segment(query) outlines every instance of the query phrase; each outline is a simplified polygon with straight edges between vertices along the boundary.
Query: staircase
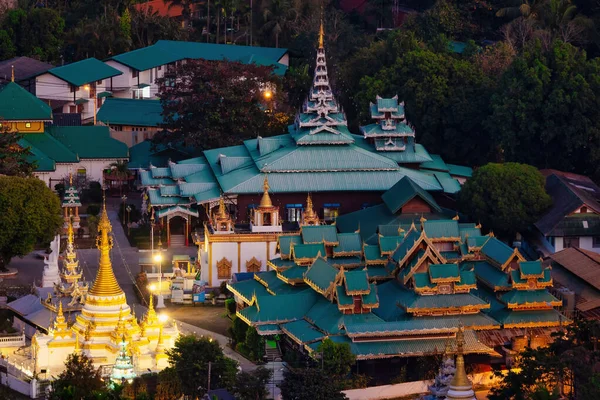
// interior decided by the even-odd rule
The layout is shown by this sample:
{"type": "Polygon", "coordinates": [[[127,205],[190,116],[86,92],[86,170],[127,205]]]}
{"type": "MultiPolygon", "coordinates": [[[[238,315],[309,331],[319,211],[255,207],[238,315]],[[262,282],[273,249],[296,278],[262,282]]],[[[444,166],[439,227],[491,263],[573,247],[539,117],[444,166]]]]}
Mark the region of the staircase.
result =
{"type": "Polygon", "coordinates": [[[181,247],[185,247],[185,236],[183,235],[171,235],[170,238],[170,247],[173,248],[181,247]]]}
{"type": "Polygon", "coordinates": [[[280,351],[276,341],[268,340],[265,343],[265,356],[269,363],[270,362],[277,361],[281,361],[282,359],[282,355],[280,351]]]}

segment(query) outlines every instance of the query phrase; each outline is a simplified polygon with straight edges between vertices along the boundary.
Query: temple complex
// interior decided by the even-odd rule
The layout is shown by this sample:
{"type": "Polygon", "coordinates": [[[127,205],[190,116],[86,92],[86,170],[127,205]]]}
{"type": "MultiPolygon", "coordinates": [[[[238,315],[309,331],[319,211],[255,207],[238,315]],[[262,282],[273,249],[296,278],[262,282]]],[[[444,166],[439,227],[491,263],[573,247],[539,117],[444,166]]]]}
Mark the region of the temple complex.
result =
{"type": "MultiPolygon", "coordinates": [[[[415,184],[435,197],[443,197],[448,200],[460,190],[460,183],[472,175],[470,168],[447,164],[438,156],[429,154],[423,146],[416,143],[414,131],[405,119],[404,104],[397,99],[376,97],[376,103],[371,104],[371,113],[374,123],[361,127],[359,135],[349,131],[346,117],[332,90],[321,31],[316,56],[313,83],[306,100],[286,134],[270,137],[262,137],[259,132],[256,139],[246,140],[240,145],[203,151],[202,156],[160,166],[149,165],[148,169],[140,171],[141,183],[146,187],[151,206],[156,207],[170,235],[189,235],[189,220],[196,216],[210,225],[214,220],[214,210],[220,207],[220,198],[224,199],[234,232],[261,235],[265,234],[256,218],[258,214],[266,215],[262,206],[265,179],[268,175],[271,214],[281,221],[282,231],[298,230],[298,224],[333,223],[339,215],[358,210],[381,202],[381,195],[404,177],[409,177],[415,184]]],[[[266,229],[270,235],[278,235],[273,223],[266,229]]],[[[254,255],[260,260],[259,255],[268,253],[264,249],[254,255]]],[[[222,258],[214,255],[213,260],[222,258]]]]}
{"type": "Polygon", "coordinates": [[[282,333],[289,347],[308,354],[314,352],[325,338],[348,344],[359,360],[395,357],[414,357],[443,351],[446,342],[455,337],[459,324],[464,324],[464,352],[494,355],[497,342],[482,340],[482,333],[501,330],[505,337],[517,334],[512,330],[535,328],[552,328],[569,322],[556,308],[563,303],[547,291],[552,285],[549,267],[543,267],[541,261],[526,261],[517,249],[512,249],[490,234],[484,236],[477,224],[460,222],[458,216],[450,217],[432,196],[408,178],[404,178],[382,196],[383,204],[340,217],[338,225],[301,226],[299,232],[279,235],[277,242],[278,256],[267,261],[269,271],[254,274],[253,278],[228,285],[238,304],[237,316],[266,336],[282,333]]]}
{"type": "MultiPolygon", "coordinates": [[[[157,315],[151,302],[148,310],[140,323],[132,312],[124,294],[115,277],[110,257],[113,240],[111,234],[112,228],[104,206],[98,226],[99,234],[97,241],[97,246],[100,252],[98,273],[86,296],[83,306],[72,324],[68,324],[63,314],[63,300],[59,297],[54,300],[58,303],[56,318],[46,334],[39,332],[32,337],[32,354],[35,372],[45,371],[50,376],[58,374],[64,367],[64,361],[69,354],[78,351],[91,358],[95,366],[119,364],[123,368],[123,346],[127,346],[132,355],[135,370],[160,370],[166,367],[168,362],[164,351],[172,347],[178,335],[177,327],[167,326],[157,315]]],[[[65,280],[71,284],[66,290],[78,284],[76,264],[68,261],[66,271],[62,274],[65,280]]]]}

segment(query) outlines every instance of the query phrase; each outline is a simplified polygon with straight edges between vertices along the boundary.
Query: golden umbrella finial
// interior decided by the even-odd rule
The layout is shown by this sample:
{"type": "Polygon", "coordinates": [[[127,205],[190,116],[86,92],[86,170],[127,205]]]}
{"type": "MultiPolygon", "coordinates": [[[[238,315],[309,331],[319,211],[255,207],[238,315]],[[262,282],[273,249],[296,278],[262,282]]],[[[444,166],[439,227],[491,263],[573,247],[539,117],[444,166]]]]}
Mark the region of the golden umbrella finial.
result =
{"type": "Polygon", "coordinates": [[[324,28],[323,21],[323,17],[321,14],[321,19],[319,33],[319,49],[323,49],[324,47],[324,28]]]}
{"type": "Polygon", "coordinates": [[[273,207],[273,205],[268,192],[270,188],[267,175],[265,175],[265,177],[263,185],[263,194],[259,207],[264,208],[268,208],[273,207]]]}
{"type": "Polygon", "coordinates": [[[14,65],[11,65],[11,82],[14,82],[15,80],[14,69],[14,65]]]}

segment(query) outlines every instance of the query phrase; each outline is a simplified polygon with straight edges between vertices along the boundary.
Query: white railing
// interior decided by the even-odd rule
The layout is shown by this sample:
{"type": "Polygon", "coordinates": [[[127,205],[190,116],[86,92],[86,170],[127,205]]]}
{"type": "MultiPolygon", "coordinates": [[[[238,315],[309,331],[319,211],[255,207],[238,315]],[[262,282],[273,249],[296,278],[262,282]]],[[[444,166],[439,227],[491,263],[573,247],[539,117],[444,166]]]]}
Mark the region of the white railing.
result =
{"type": "Polygon", "coordinates": [[[0,347],[4,348],[9,347],[18,347],[25,346],[26,344],[25,334],[23,333],[19,333],[17,334],[11,334],[0,336],[0,347]]]}

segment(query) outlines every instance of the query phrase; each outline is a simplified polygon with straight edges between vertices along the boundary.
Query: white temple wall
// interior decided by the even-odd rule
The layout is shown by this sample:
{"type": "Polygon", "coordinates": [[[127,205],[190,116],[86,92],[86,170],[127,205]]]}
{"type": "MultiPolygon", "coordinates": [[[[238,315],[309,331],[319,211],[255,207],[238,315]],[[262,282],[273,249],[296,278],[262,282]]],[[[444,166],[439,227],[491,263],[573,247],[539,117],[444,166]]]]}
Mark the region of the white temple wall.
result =
{"type": "Polygon", "coordinates": [[[228,281],[233,273],[246,272],[246,262],[254,258],[261,262],[261,271],[267,271],[267,261],[275,256],[277,241],[265,242],[235,242],[213,242],[209,247],[213,253],[208,255],[207,262],[213,262],[209,267],[211,273],[206,273],[202,272],[202,279],[208,281],[208,286],[213,287],[219,286],[222,281],[228,281]],[[224,257],[232,263],[231,270],[231,275],[224,279],[219,279],[217,265],[224,257]]]}

